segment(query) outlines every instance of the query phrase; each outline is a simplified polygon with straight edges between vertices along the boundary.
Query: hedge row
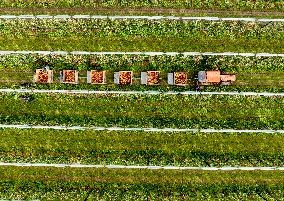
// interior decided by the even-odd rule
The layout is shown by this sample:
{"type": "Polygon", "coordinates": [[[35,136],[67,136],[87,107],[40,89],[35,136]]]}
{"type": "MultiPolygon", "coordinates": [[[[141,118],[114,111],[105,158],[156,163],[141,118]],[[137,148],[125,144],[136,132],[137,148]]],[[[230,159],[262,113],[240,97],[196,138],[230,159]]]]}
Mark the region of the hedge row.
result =
{"type": "Polygon", "coordinates": [[[284,57],[255,57],[233,56],[190,56],[180,55],[174,56],[160,55],[156,56],[142,55],[74,55],[70,54],[64,55],[55,55],[57,54],[44,55],[34,54],[24,55],[18,54],[20,55],[0,55],[0,69],[30,70],[34,70],[37,68],[41,68],[47,64],[51,69],[56,70],[72,69],[79,70],[110,70],[114,71],[121,70],[143,71],[148,70],[158,70],[166,72],[177,71],[181,71],[196,72],[202,70],[214,69],[218,68],[222,71],[237,73],[259,73],[280,72],[284,72],[284,57]]]}
{"type": "Polygon", "coordinates": [[[279,134],[251,133],[193,133],[189,132],[183,133],[175,132],[171,133],[132,131],[83,131],[40,129],[0,129],[0,136],[2,140],[0,143],[0,149],[1,161],[18,162],[57,163],[71,163],[78,162],[84,164],[111,164],[126,165],[189,166],[283,166],[284,154],[283,135],[279,134]]]}
{"type": "Polygon", "coordinates": [[[248,199],[250,200],[269,199],[273,198],[278,200],[283,198],[284,190],[282,175],[284,173],[280,171],[265,171],[243,172],[232,171],[228,172],[188,171],[160,170],[119,170],[97,169],[56,168],[0,167],[1,175],[0,192],[1,198],[16,199],[57,199],[59,196],[61,200],[96,199],[107,199],[118,200],[127,199],[131,200],[164,199],[173,200],[198,198],[207,200],[226,199],[248,199]]]}
{"type": "Polygon", "coordinates": [[[64,7],[68,8],[73,7],[143,7],[166,8],[173,8],[204,9],[221,9],[228,10],[226,9],[235,10],[275,10],[279,11],[284,10],[284,6],[282,0],[259,0],[255,1],[251,0],[242,0],[238,1],[230,0],[192,0],[188,1],[180,0],[173,1],[169,0],[149,0],[145,1],[137,0],[119,0],[121,1],[111,0],[100,1],[94,0],[59,0],[55,1],[45,0],[16,0],[18,1],[10,0],[5,0],[0,3],[0,7],[15,7],[26,8],[43,8],[64,7]]]}
{"type": "Polygon", "coordinates": [[[3,94],[0,98],[0,122],[5,123],[14,124],[19,123],[55,125],[77,125],[108,126],[143,127],[166,127],[189,128],[222,128],[245,129],[283,129],[284,122],[283,115],[283,98],[279,97],[237,96],[214,95],[210,96],[205,95],[187,96],[147,95],[130,95],[126,96],[112,95],[73,95],[67,96],[63,94],[32,94],[28,95],[22,94],[3,94]],[[29,102],[24,102],[22,97],[29,97],[29,102]]]}

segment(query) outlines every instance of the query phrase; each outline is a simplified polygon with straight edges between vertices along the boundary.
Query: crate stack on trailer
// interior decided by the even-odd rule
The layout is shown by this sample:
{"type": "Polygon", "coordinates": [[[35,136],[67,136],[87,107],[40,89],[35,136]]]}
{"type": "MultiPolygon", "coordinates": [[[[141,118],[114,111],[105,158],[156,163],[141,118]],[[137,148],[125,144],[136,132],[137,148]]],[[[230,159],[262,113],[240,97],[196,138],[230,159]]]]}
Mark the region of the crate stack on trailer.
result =
{"type": "MultiPolygon", "coordinates": [[[[218,70],[214,70],[210,71],[198,71],[198,80],[197,84],[204,85],[214,85],[218,84],[223,85],[229,85],[233,84],[236,80],[236,75],[231,73],[222,73],[218,70]]],[[[181,71],[183,72],[172,72],[167,74],[167,84],[170,85],[183,86],[187,86],[189,82],[188,72],[181,71]]],[[[141,72],[140,84],[145,85],[161,85],[160,71],[148,71],[146,72],[141,72]]],[[[59,72],[59,80],[61,83],[72,84],[79,84],[79,71],[75,70],[64,70],[59,72]]],[[[133,71],[121,71],[117,72],[114,72],[114,84],[123,85],[132,85],[134,77],[133,75],[133,71]]],[[[107,84],[106,77],[106,71],[90,70],[92,71],[87,71],[87,83],[92,84],[107,84]]],[[[53,70],[37,69],[34,75],[34,82],[39,83],[53,83],[53,70]]]]}

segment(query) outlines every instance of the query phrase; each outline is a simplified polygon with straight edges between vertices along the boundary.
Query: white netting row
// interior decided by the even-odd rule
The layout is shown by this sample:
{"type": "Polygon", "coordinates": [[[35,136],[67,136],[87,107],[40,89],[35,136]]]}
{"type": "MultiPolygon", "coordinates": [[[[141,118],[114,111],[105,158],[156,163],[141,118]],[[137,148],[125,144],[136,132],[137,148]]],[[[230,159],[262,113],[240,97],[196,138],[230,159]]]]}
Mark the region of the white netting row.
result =
{"type": "Polygon", "coordinates": [[[113,127],[91,127],[71,126],[48,126],[36,125],[38,126],[30,125],[10,125],[0,124],[0,128],[8,128],[29,129],[46,129],[67,130],[97,130],[118,131],[134,131],[155,132],[191,132],[212,133],[284,133],[284,130],[247,130],[227,129],[202,129],[182,128],[140,128],[142,127],[137,128],[133,128],[113,127]]]}
{"type": "Polygon", "coordinates": [[[156,95],[160,94],[167,95],[226,95],[247,96],[284,96],[284,93],[280,93],[260,92],[208,92],[188,91],[181,92],[169,91],[165,92],[157,91],[105,91],[85,90],[48,90],[28,89],[0,89],[0,93],[51,93],[72,94],[109,94],[130,95],[156,95]]]}
{"type": "Polygon", "coordinates": [[[21,54],[32,54],[51,55],[49,54],[58,55],[66,55],[70,54],[77,55],[143,55],[154,56],[163,55],[174,56],[178,55],[193,56],[234,56],[255,57],[284,57],[284,54],[280,54],[262,53],[246,53],[226,52],[217,53],[215,52],[97,52],[77,51],[68,52],[66,51],[0,51],[0,55],[21,54]]]}
{"type": "Polygon", "coordinates": [[[195,170],[216,171],[234,171],[238,170],[249,171],[262,170],[267,171],[280,170],[284,170],[284,167],[265,167],[261,166],[251,167],[238,166],[234,167],[235,166],[214,167],[193,167],[187,166],[189,167],[171,166],[144,166],[134,165],[130,166],[118,165],[103,165],[81,164],[58,164],[36,163],[12,163],[0,162],[0,166],[7,166],[28,167],[53,167],[64,168],[68,167],[79,168],[98,168],[119,169],[157,169],[178,170],[195,170]]]}
{"type": "Polygon", "coordinates": [[[162,19],[171,20],[196,20],[217,21],[238,21],[259,22],[284,22],[284,19],[278,18],[274,19],[266,18],[229,18],[209,17],[189,17],[169,16],[113,16],[93,15],[43,15],[0,15],[0,19],[136,19],[157,20],[164,20],[162,19]]]}

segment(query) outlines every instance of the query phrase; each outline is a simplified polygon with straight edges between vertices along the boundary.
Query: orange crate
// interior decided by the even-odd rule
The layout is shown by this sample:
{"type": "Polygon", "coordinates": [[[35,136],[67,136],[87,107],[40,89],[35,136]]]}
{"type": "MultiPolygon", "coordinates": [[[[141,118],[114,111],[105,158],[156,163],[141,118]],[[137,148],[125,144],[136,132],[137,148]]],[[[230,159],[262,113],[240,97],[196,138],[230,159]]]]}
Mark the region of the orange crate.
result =
{"type": "Polygon", "coordinates": [[[36,72],[34,76],[34,81],[37,83],[52,83],[53,81],[53,70],[46,70],[48,71],[41,69],[36,69],[36,72]]]}
{"type": "Polygon", "coordinates": [[[100,71],[92,70],[88,72],[89,80],[88,82],[94,84],[106,84],[106,71],[100,71]]]}
{"type": "Polygon", "coordinates": [[[188,77],[186,72],[175,72],[174,75],[174,81],[175,85],[187,85],[188,83],[188,78],[186,77],[188,77]]]}
{"type": "Polygon", "coordinates": [[[133,72],[131,71],[119,71],[119,84],[123,85],[132,84],[132,82],[133,72]]]}
{"type": "Polygon", "coordinates": [[[160,71],[147,71],[147,85],[156,85],[160,83],[160,71]]]}
{"type": "Polygon", "coordinates": [[[68,83],[77,84],[78,82],[78,71],[74,70],[63,70],[63,83],[68,83]]]}

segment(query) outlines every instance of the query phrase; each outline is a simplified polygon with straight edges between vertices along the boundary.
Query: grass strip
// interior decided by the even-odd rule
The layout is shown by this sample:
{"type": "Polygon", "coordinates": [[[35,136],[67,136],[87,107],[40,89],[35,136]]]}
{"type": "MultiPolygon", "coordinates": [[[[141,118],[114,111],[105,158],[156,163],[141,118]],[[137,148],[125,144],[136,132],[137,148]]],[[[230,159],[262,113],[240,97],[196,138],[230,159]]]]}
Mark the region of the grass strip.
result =
{"type": "Polygon", "coordinates": [[[264,56],[260,57],[232,56],[192,56],[178,55],[174,56],[164,55],[151,56],[147,55],[95,55],[74,55],[70,54],[64,55],[49,54],[51,55],[29,54],[27,55],[20,54],[16,55],[0,55],[0,64],[1,76],[5,76],[7,78],[21,74],[33,76],[33,71],[38,68],[42,68],[46,63],[51,69],[56,71],[68,69],[72,69],[81,71],[94,70],[121,71],[119,70],[141,71],[156,70],[164,72],[179,71],[186,71],[193,74],[203,70],[211,70],[217,68],[222,71],[236,73],[245,76],[252,77],[254,74],[258,76],[264,75],[281,76],[284,71],[284,57],[270,57],[264,56]]]}
{"type": "Polygon", "coordinates": [[[0,98],[0,122],[3,123],[15,124],[20,123],[54,125],[79,125],[108,126],[145,127],[205,128],[221,128],[244,129],[283,129],[283,99],[278,97],[261,97],[249,96],[245,97],[233,96],[208,96],[204,95],[188,96],[144,95],[131,95],[127,96],[111,95],[82,95],[42,94],[20,95],[22,94],[3,94],[0,98]],[[21,98],[22,95],[31,97],[28,102],[24,102],[21,98]]]}
{"type": "Polygon", "coordinates": [[[257,1],[249,0],[242,0],[238,1],[230,0],[209,0],[205,1],[201,0],[190,1],[180,0],[173,1],[169,0],[143,1],[136,0],[132,1],[124,1],[108,0],[104,1],[86,0],[60,0],[56,1],[44,0],[27,0],[23,1],[5,0],[0,3],[0,7],[27,8],[57,8],[88,7],[94,8],[99,7],[119,8],[136,7],[141,8],[139,7],[170,8],[176,8],[180,9],[184,8],[197,9],[203,9],[240,10],[248,11],[254,10],[258,10],[267,11],[271,10],[284,11],[284,3],[280,0],[261,0],[257,1]]]}
{"type": "Polygon", "coordinates": [[[238,22],[226,22],[222,21],[218,22],[198,21],[178,21],[164,20],[160,21],[130,20],[79,20],[73,19],[71,20],[2,20],[0,25],[2,28],[0,33],[2,37],[0,44],[2,50],[21,50],[25,49],[32,50],[62,50],[71,51],[75,50],[94,51],[159,51],[166,52],[175,51],[179,52],[188,51],[197,51],[204,52],[208,51],[219,52],[261,52],[282,53],[282,42],[284,37],[282,29],[284,23],[260,23],[238,22]]]}
{"type": "Polygon", "coordinates": [[[181,38],[184,37],[197,39],[201,39],[205,37],[220,39],[224,38],[237,39],[242,37],[248,39],[271,39],[272,37],[279,40],[284,38],[283,29],[283,22],[257,22],[235,21],[216,21],[194,20],[169,20],[125,19],[52,19],[24,19],[4,20],[4,19],[0,21],[0,25],[2,28],[0,33],[4,36],[4,34],[10,35],[12,34],[18,37],[23,36],[23,37],[34,36],[38,37],[42,36],[49,37],[87,36],[96,37],[115,36],[122,37],[139,35],[144,37],[148,36],[163,37],[172,36],[181,38]]]}
{"type": "Polygon", "coordinates": [[[271,40],[261,39],[252,39],[248,40],[241,38],[236,40],[225,38],[221,39],[205,38],[199,40],[195,39],[170,37],[150,37],[152,36],[144,37],[137,36],[127,37],[86,37],[82,36],[62,37],[47,37],[43,36],[39,37],[22,37],[20,38],[10,35],[1,38],[0,41],[1,50],[24,50],[59,51],[74,51],[78,50],[87,51],[120,51],[124,52],[129,51],[140,51],[145,52],[149,51],[168,52],[213,52],[255,52],[253,53],[259,52],[282,53],[284,40],[270,39],[271,40]]]}
{"type": "Polygon", "coordinates": [[[133,15],[156,16],[156,15],[171,16],[195,16],[200,17],[208,16],[224,18],[227,17],[242,17],[265,18],[283,18],[284,13],[281,11],[264,11],[256,10],[252,11],[236,10],[220,10],[219,8],[211,9],[180,9],[155,7],[142,7],[138,8],[132,7],[133,8],[125,7],[121,8],[117,7],[96,7],[96,9],[89,7],[70,7],[44,8],[33,8],[29,7],[21,8],[19,7],[15,8],[9,7],[1,8],[0,13],[2,15],[25,15],[29,14],[34,15],[83,15],[81,14],[90,15],[121,15],[119,16],[133,15]]]}
{"type": "Polygon", "coordinates": [[[284,155],[283,134],[245,133],[181,133],[169,133],[153,132],[149,133],[140,131],[72,131],[74,130],[63,131],[44,129],[0,129],[0,135],[1,139],[0,146],[0,154],[2,162],[54,163],[70,163],[114,165],[145,165],[168,166],[243,166],[284,166],[284,155]]]}
{"type": "MultiPolygon", "coordinates": [[[[70,84],[32,84],[30,80],[14,80],[12,79],[8,81],[2,81],[0,84],[0,88],[9,88],[16,89],[23,88],[28,89],[51,90],[87,90],[110,91],[151,91],[166,92],[173,91],[177,92],[192,91],[196,91],[196,86],[192,84],[188,86],[181,86],[161,85],[157,86],[137,85],[131,85],[123,86],[111,84],[105,85],[78,84],[74,85],[70,84]]],[[[270,81],[267,83],[262,82],[258,83],[253,80],[255,82],[249,83],[247,79],[243,85],[219,86],[202,86],[201,91],[204,92],[262,92],[283,93],[284,91],[283,83],[281,82],[277,86],[278,82],[274,80],[270,81]]]]}
{"type": "Polygon", "coordinates": [[[284,189],[282,171],[260,171],[242,172],[238,171],[222,172],[216,171],[212,172],[206,171],[185,171],[163,170],[134,170],[120,169],[116,170],[102,169],[53,168],[25,167],[1,167],[0,195],[4,198],[31,199],[51,199],[58,198],[71,200],[86,199],[110,199],[119,200],[127,198],[131,200],[160,199],[189,199],[195,198],[211,200],[221,198],[229,200],[239,198],[254,200],[258,200],[262,198],[271,199],[275,199],[282,198],[284,189]]]}

